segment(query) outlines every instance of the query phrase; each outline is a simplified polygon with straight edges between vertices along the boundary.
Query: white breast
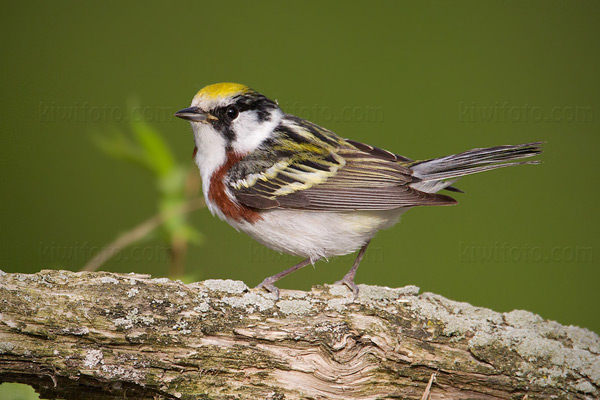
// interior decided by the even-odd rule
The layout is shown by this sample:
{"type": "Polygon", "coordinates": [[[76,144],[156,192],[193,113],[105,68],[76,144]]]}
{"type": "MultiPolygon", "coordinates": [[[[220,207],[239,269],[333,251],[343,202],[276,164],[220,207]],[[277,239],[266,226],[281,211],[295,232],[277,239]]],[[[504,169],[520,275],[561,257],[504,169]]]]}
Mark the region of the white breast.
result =
{"type": "Polygon", "coordinates": [[[246,222],[227,221],[233,227],[246,233],[259,242],[270,248],[283,253],[310,258],[314,261],[318,259],[348,254],[358,250],[380,230],[390,227],[398,222],[401,215],[407,208],[385,211],[322,212],[276,209],[263,212],[261,220],[253,224],[246,222]]]}

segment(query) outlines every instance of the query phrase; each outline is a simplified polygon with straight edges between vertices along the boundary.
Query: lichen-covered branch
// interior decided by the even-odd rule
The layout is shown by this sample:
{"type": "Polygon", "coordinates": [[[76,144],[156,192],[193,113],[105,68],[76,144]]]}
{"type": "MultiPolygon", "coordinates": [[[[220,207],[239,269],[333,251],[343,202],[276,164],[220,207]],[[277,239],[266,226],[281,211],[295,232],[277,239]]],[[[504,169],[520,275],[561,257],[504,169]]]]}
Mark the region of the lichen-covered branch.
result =
{"type": "Polygon", "coordinates": [[[546,320],[523,310],[503,314],[450,300],[431,293],[418,294],[416,286],[394,289],[360,285],[360,295],[355,301],[345,285],[319,286],[308,292],[282,290],[279,302],[269,293],[248,288],[243,282],[212,280],[186,285],[180,282],[132,274],[128,275],[94,272],[42,271],[33,275],[0,273],[0,381],[29,383],[44,396],[71,399],[133,398],[138,399],[421,399],[433,373],[438,372],[429,390],[429,399],[596,399],[600,393],[600,338],[591,331],[546,320]]]}

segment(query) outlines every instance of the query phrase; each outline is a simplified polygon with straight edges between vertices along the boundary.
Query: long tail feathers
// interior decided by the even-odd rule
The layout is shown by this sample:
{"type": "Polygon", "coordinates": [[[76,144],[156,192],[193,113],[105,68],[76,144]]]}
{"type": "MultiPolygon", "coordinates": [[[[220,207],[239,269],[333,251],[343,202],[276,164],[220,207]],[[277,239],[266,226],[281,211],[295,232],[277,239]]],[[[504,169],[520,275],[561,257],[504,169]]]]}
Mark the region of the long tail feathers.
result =
{"type": "Polygon", "coordinates": [[[526,164],[536,164],[540,161],[527,161],[509,162],[535,156],[541,153],[541,145],[545,142],[535,142],[524,144],[499,146],[495,147],[474,149],[461,153],[439,158],[415,162],[410,165],[419,181],[410,185],[416,189],[431,193],[447,188],[460,177],[481,172],[510,166],[526,164]]]}

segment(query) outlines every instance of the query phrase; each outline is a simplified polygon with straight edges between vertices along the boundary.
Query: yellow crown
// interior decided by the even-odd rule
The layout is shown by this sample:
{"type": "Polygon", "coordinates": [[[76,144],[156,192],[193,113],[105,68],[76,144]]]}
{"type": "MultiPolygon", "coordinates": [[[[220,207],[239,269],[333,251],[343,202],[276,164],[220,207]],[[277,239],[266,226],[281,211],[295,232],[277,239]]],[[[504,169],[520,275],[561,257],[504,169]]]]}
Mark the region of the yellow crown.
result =
{"type": "Polygon", "coordinates": [[[225,82],[227,83],[220,83],[209,85],[203,88],[196,94],[195,98],[204,97],[202,98],[213,100],[220,98],[225,98],[246,93],[252,90],[246,86],[241,84],[233,83],[225,82]]]}

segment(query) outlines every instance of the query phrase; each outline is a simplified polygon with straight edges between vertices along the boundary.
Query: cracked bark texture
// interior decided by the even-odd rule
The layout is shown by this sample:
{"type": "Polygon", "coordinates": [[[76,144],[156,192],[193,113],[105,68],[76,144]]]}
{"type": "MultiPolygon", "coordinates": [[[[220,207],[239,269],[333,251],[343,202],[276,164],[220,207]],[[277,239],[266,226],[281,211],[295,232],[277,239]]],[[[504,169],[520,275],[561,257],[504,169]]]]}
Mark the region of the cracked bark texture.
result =
{"type": "Polygon", "coordinates": [[[574,326],[563,326],[525,311],[502,313],[450,300],[432,293],[420,293],[414,285],[397,289],[360,285],[360,295],[355,301],[345,285],[316,286],[309,292],[282,290],[279,302],[265,291],[249,289],[242,281],[211,280],[187,285],[166,279],[152,279],[146,275],[44,270],[34,275],[0,273],[0,381],[28,383],[45,397],[71,399],[103,399],[118,398],[159,399],[420,399],[432,374],[438,371],[429,399],[597,399],[600,393],[600,339],[595,333],[574,326]]]}

